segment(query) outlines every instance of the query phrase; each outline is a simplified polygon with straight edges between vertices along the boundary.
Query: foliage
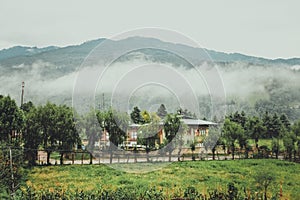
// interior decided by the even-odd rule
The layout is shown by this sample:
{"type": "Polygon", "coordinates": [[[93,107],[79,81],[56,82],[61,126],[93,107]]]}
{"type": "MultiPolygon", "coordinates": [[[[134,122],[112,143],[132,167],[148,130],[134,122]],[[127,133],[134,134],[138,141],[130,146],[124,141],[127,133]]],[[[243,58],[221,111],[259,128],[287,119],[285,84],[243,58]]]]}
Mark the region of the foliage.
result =
{"type": "Polygon", "coordinates": [[[57,149],[60,153],[61,154],[61,158],[60,159],[62,165],[63,161],[63,157],[64,153],[68,153],[72,151],[76,145],[81,143],[81,140],[77,131],[73,117],[73,110],[69,107],[68,107],[64,105],[58,107],[58,111],[57,116],[58,114],[58,120],[56,126],[58,130],[57,139],[58,141],[58,145],[57,149]]]}
{"type": "MultiPolygon", "coordinates": [[[[268,187],[267,193],[269,197],[274,196],[280,192],[279,183],[282,182],[282,199],[300,199],[300,194],[299,173],[300,165],[295,163],[284,161],[268,159],[264,160],[249,159],[249,160],[194,162],[175,162],[161,169],[147,173],[127,173],[113,169],[105,165],[76,165],[35,167],[28,172],[28,179],[25,186],[20,187],[26,193],[28,187],[30,187],[31,193],[37,196],[43,194],[53,195],[56,193],[61,194],[63,193],[73,200],[75,194],[87,197],[93,195],[98,197],[102,194],[111,197],[115,194],[122,198],[122,194],[128,198],[141,199],[146,199],[148,193],[148,199],[155,196],[163,197],[164,199],[181,198],[198,194],[206,197],[216,195],[223,197],[222,199],[228,199],[229,194],[244,199],[249,196],[255,197],[255,193],[259,196],[265,193],[260,186],[262,178],[258,179],[260,171],[266,171],[268,176],[273,177],[268,187]]],[[[141,164],[125,164],[129,167],[133,167],[141,164]]]]}
{"type": "Polygon", "coordinates": [[[15,100],[12,99],[8,96],[4,96],[0,95],[0,142],[2,141],[10,143],[16,142],[18,143],[20,142],[18,137],[17,137],[22,127],[24,119],[23,113],[18,107],[16,104],[15,100]]]}
{"type": "Polygon", "coordinates": [[[175,147],[175,141],[173,141],[177,134],[180,129],[181,123],[179,116],[176,114],[168,114],[164,123],[164,128],[166,140],[167,144],[166,143],[166,148],[169,153],[169,161],[171,161],[171,154],[175,147]]]}
{"type": "Polygon", "coordinates": [[[263,124],[262,120],[259,118],[255,116],[253,117],[249,117],[246,123],[247,132],[251,138],[255,140],[255,145],[257,150],[259,149],[258,146],[258,142],[261,137],[265,134],[266,130],[265,126],[263,124]]]}
{"type": "Polygon", "coordinates": [[[183,118],[196,118],[196,117],[195,113],[193,113],[190,111],[186,109],[179,108],[177,111],[177,114],[183,116],[183,118]]]}
{"type": "Polygon", "coordinates": [[[225,138],[227,145],[230,147],[231,151],[232,157],[234,160],[235,150],[235,142],[241,138],[245,137],[244,136],[244,131],[243,127],[239,124],[230,120],[231,119],[225,119],[225,122],[222,130],[224,138],[225,138]]]}
{"type": "Polygon", "coordinates": [[[112,163],[112,160],[113,152],[118,146],[120,144],[125,140],[128,123],[129,119],[127,113],[120,113],[111,109],[108,110],[104,112],[98,112],[97,115],[99,123],[104,130],[109,134],[109,139],[110,143],[109,147],[110,155],[110,163],[112,163]]]}
{"type": "Polygon", "coordinates": [[[145,110],[141,112],[141,115],[143,119],[143,123],[150,123],[151,121],[151,117],[149,113],[145,110]]]}
{"type": "Polygon", "coordinates": [[[159,124],[160,120],[160,118],[154,113],[152,113],[148,123],[141,126],[138,131],[138,143],[147,146],[145,147],[150,149],[148,150],[154,149],[155,147],[156,142],[159,138],[158,137],[158,133],[160,130],[159,124]]]}
{"type": "Polygon", "coordinates": [[[37,151],[42,141],[42,130],[41,126],[39,122],[39,117],[36,108],[32,106],[32,108],[26,110],[25,119],[25,125],[23,129],[23,137],[25,152],[25,156],[28,161],[30,166],[36,164],[37,156],[37,151]]]}
{"type": "Polygon", "coordinates": [[[138,124],[143,124],[144,122],[143,115],[142,117],[141,111],[136,105],[133,109],[133,110],[130,114],[131,119],[133,123],[138,124]]]}
{"type": "Polygon", "coordinates": [[[94,111],[96,110],[91,110],[91,111],[80,117],[78,121],[79,121],[78,125],[77,126],[83,135],[87,137],[88,143],[87,149],[92,152],[93,151],[95,146],[95,142],[99,140],[100,139],[103,133],[102,132],[102,128],[99,119],[99,112],[94,111]]]}
{"type": "Polygon", "coordinates": [[[157,115],[161,118],[163,118],[167,115],[167,111],[165,105],[163,104],[161,104],[157,111],[157,115]]]}
{"type": "Polygon", "coordinates": [[[209,131],[208,137],[207,135],[205,138],[203,144],[205,148],[206,151],[211,150],[213,154],[213,160],[215,160],[215,152],[218,145],[221,145],[221,129],[220,131],[219,127],[211,127],[209,131]]]}
{"type": "Polygon", "coordinates": [[[294,123],[292,127],[292,131],[297,135],[295,136],[300,136],[300,120],[298,120],[298,121],[294,123]]]}
{"type": "Polygon", "coordinates": [[[13,197],[15,192],[19,189],[21,180],[22,180],[23,170],[22,166],[23,162],[23,156],[22,158],[23,153],[22,150],[16,147],[13,147],[9,145],[2,142],[0,142],[0,198],[3,199],[8,199],[9,195],[13,197]]]}
{"type": "Polygon", "coordinates": [[[233,114],[231,114],[227,117],[231,120],[229,121],[235,122],[239,124],[245,129],[246,125],[246,119],[247,121],[246,115],[244,111],[241,112],[241,114],[237,111],[233,114]]]}
{"type": "Polygon", "coordinates": [[[192,152],[192,160],[195,161],[195,159],[194,152],[196,148],[195,147],[195,143],[191,143],[190,147],[192,152]]]}
{"type": "Polygon", "coordinates": [[[271,184],[275,181],[275,177],[273,173],[269,170],[264,169],[262,170],[258,170],[254,177],[256,184],[257,182],[258,189],[262,190],[264,195],[264,199],[267,199],[267,191],[270,185],[271,184]]]}
{"type": "Polygon", "coordinates": [[[290,160],[292,159],[292,154],[296,149],[296,145],[295,145],[297,141],[297,138],[295,133],[291,132],[287,132],[283,137],[283,143],[285,147],[287,153],[290,160]]]}
{"type": "MultiPolygon", "coordinates": [[[[69,151],[73,149],[76,144],[80,143],[79,139],[79,135],[76,129],[74,120],[73,119],[73,114],[72,109],[66,106],[58,106],[54,104],[48,102],[45,106],[41,106],[37,108],[37,115],[38,121],[37,123],[40,128],[41,134],[42,145],[44,149],[47,153],[47,163],[50,164],[50,156],[53,151],[58,150],[63,154],[64,151],[69,151]]],[[[62,161],[62,154],[61,159],[62,163],[62,161]]]]}

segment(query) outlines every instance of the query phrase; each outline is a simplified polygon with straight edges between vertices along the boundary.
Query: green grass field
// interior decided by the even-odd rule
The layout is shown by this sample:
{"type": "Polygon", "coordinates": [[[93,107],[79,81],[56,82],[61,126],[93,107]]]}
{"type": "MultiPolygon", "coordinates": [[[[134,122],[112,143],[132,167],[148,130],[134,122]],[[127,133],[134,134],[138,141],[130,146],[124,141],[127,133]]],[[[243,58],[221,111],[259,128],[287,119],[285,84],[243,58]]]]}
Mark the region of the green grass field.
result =
{"type": "MultiPolygon", "coordinates": [[[[300,164],[277,160],[253,160],[220,161],[203,161],[175,162],[159,170],[146,173],[128,173],[114,169],[105,165],[80,165],[50,166],[36,167],[28,171],[28,178],[25,185],[32,187],[36,191],[52,191],[59,190],[73,192],[78,191],[96,191],[104,189],[109,190],[115,190],[123,187],[132,188],[133,193],[155,187],[162,190],[165,195],[171,194],[174,196],[182,196],[184,189],[191,186],[196,188],[200,193],[205,194],[214,189],[227,190],[228,183],[233,182],[241,192],[245,189],[251,191],[258,191],[254,177],[258,170],[266,170],[273,174],[276,179],[270,186],[269,192],[278,194],[282,183],[283,196],[287,199],[300,199],[300,164]]],[[[126,164],[125,167],[136,167],[136,164],[126,164]]],[[[144,163],[143,165],[152,165],[150,164],[144,163]]],[[[24,190],[26,186],[22,186],[24,190]]],[[[138,166],[142,167],[140,163],[138,166]]]]}

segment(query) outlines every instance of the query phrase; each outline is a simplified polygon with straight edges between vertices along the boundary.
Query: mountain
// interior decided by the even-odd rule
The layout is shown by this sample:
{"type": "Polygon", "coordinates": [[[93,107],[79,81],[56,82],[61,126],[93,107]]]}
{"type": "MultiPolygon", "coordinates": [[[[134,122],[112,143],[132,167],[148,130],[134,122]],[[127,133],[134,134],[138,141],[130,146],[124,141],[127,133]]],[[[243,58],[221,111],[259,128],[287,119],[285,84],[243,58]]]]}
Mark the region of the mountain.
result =
{"type": "Polygon", "coordinates": [[[8,49],[4,49],[0,51],[0,61],[3,60],[15,57],[24,56],[30,56],[38,54],[44,52],[53,50],[58,49],[58,47],[52,46],[47,47],[43,48],[32,47],[16,46],[8,49]]]}
{"type": "Polygon", "coordinates": [[[148,48],[142,49],[127,55],[119,59],[124,60],[128,60],[137,55],[137,53],[142,54],[144,58],[152,61],[172,63],[176,65],[185,65],[188,63],[182,63],[182,59],[173,53],[181,55],[197,64],[198,63],[214,61],[214,62],[221,63],[240,62],[261,65],[283,64],[284,65],[300,65],[300,58],[284,59],[265,59],[265,58],[249,56],[237,53],[226,53],[205,49],[191,47],[186,45],[167,42],[152,38],[134,37],[130,37],[119,41],[115,41],[104,39],[100,39],[89,41],[79,45],[63,47],[56,47],[52,46],[44,48],[30,47],[24,47],[18,46],[6,49],[0,51],[0,67],[11,68],[14,66],[18,66],[23,65],[28,66],[39,61],[42,62],[49,63],[54,66],[62,73],[65,73],[73,71],[81,64],[84,59],[97,45],[106,40],[110,47],[110,49],[106,49],[108,55],[125,46],[133,49],[141,47],[153,46],[158,48],[148,48]],[[172,53],[162,50],[164,49],[170,49],[174,52],[172,53]]]}
{"type": "MultiPolygon", "coordinates": [[[[245,55],[237,53],[226,53],[162,41],[154,38],[131,37],[116,41],[102,38],[86,42],[82,44],[63,47],[56,47],[52,46],[44,48],[18,46],[0,51],[0,95],[9,95],[15,99],[20,99],[21,83],[25,81],[25,102],[30,100],[36,103],[44,103],[48,101],[73,105],[74,89],[79,74],[90,73],[81,85],[94,87],[91,76],[97,76],[100,64],[110,62],[112,58],[116,58],[112,66],[101,79],[100,89],[95,92],[97,102],[101,102],[104,92],[105,97],[110,97],[116,85],[121,88],[115,99],[119,106],[129,102],[125,98],[129,91],[121,81],[143,80],[149,77],[157,77],[158,68],[153,67],[157,70],[152,76],[150,71],[146,73],[140,70],[132,71],[133,65],[142,66],[151,62],[166,64],[167,68],[171,65],[178,68],[174,71],[190,83],[190,88],[195,92],[203,116],[210,116],[210,102],[212,93],[208,91],[206,80],[197,73],[201,71],[214,85],[214,78],[221,77],[228,104],[226,104],[220,99],[213,103],[219,107],[214,112],[219,113],[226,107],[231,112],[241,109],[256,113],[259,109],[260,113],[275,111],[279,113],[286,113],[291,120],[300,118],[299,104],[300,100],[300,58],[284,59],[269,59],[245,55]],[[215,62],[218,66],[218,73],[213,73],[212,67],[215,62]],[[89,67],[82,67],[83,61],[89,67]],[[101,44],[103,48],[94,48],[101,44]],[[197,67],[192,68],[191,63],[197,67]],[[141,74],[133,76],[136,72],[141,74]],[[121,53],[126,50],[126,54],[121,53]],[[89,59],[84,59],[89,55],[89,59]]],[[[131,105],[138,105],[145,110],[153,105],[163,103],[170,108],[177,108],[177,100],[172,98],[167,89],[154,84],[153,88],[142,87],[133,95],[131,105]]],[[[182,88],[184,82],[180,81],[173,82],[173,74],[167,74],[159,80],[169,81],[179,95],[190,102],[192,92],[182,88]]],[[[79,103],[85,106],[87,89],[95,89],[88,87],[82,87],[83,92],[74,97],[84,98],[79,103]]],[[[107,98],[105,104],[109,105],[112,101],[107,98]]],[[[157,65],[163,69],[163,65],[157,65]]]]}

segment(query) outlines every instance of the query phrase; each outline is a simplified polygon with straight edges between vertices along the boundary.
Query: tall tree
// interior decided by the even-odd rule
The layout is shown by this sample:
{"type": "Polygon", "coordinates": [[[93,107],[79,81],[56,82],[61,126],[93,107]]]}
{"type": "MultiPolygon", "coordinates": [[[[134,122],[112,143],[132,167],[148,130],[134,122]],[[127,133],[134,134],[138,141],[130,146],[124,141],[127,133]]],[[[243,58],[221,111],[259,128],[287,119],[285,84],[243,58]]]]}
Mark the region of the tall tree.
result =
{"type": "Polygon", "coordinates": [[[157,115],[161,118],[163,118],[167,115],[167,111],[165,105],[163,104],[161,104],[157,111],[157,115]]]}
{"type": "Polygon", "coordinates": [[[288,131],[292,130],[291,129],[291,124],[286,114],[282,114],[280,117],[280,120],[281,122],[287,130],[288,131]]]}
{"type": "Polygon", "coordinates": [[[72,151],[77,144],[81,143],[81,141],[79,135],[75,126],[75,123],[73,115],[73,110],[69,107],[68,107],[64,105],[58,107],[57,114],[58,115],[57,120],[56,126],[58,134],[57,137],[58,143],[58,147],[57,149],[60,153],[60,163],[63,164],[63,159],[64,153],[68,153],[72,151]]]}
{"type": "Polygon", "coordinates": [[[109,148],[110,154],[110,163],[112,163],[113,153],[116,149],[124,140],[125,139],[128,125],[129,118],[127,114],[128,113],[120,113],[115,111],[111,109],[109,109],[109,110],[103,113],[99,113],[98,115],[98,119],[100,123],[101,126],[108,132],[109,136],[110,144],[109,148]]]}
{"type": "Polygon", "coordinates": [[[141,115],[143,119],[143,123],[150,123],[151,121],[151,116],[149,112],[145,110],[141,112],[141,115]]]}
{"type": "Polygon", "coordinates": [[[300,120],[298,120],[298,121],[294,123],[292,127],[292,131],[297,135],[295,136],[300,136],[300,120]]]}
{"type": "Polygon", "coordinates": [[[153,149],[155,149],[156,142],[159,138],[158,139],[159,126],[160,118],[154,113],[152,113],[151,116],[151,121],[147,124],[144,125],[139,128],[138,135],[138,143],[139,143],[146,146],[147,160],[148,162],[149,160],[149,152],[153,149]]]}
{"type": "Polygon", "coordinates": [[[181,122],[179,116],[176,114],[168,114],[166,117],[165,123],[164,124],[164,128],[166,139],[167,144],[166,147],[169,153],[169,161],[171,161],[171,155],[175,147],[175,141],[172,140],[176,137],[176,136],[180,128],[181,122]]]}
{"type": "Polygon", "coordinates": [[[244,111],[241,112],[241,114],[237,111],[233,114],[229,115],[229,118],[230,120],[239,124],[244,128],[244,130],[246,129],[245,124],[246,126],[246,119],[247,121],[246,115],[244,111]]]}
{"type": "Polygon", "coordinates": [[[272,118],[271,122],[271,126],[269,128],[269,132],[270,132],[272,137],[275,142],[276,140],[276,145],[274,141],[272,144],[273,148],[272,148],[275,153],[276,159],[278,159],[278,157],[280,149],[279,143],[281,135],[280,133],[282,129],[282,124],[280,120],[280,119],[276,113],[275,113],[272,118]]]}
{"type": "MultiPolygon", "coordinates": [[[[25,157],[28,161],[28,164],[31,166],[36,165],[37,156],[38,148],[42,141],[42,130],[40,122],[38,116],[37,110],[32,104],[32,108],[26,109],[25,114],[25,125],[22,133],[23,133],[24,148],[25,152],[25,157]]],[[[27,106],[24,103],[23,106],[27,106]]]]}
{"type": "Polygon", "coordinates": [[[289,159],[291,162],[293,153],[296,149],[296,147],[297,137],[294,132],[290,131],[289,133],[288,131],[284,134],[283,139],[283,143],[287,153],[289,159]]]}
{"type": "Polygon", "coordinates": [[[38,107],[37,112],[42,134],[42,144],[44,149],[47,153],[47,164],[50,164],[50,156],[52,152],[58,150],[61,155],[61,162],[62,164],[63,152],[69,152],[73,148],[75,144],[80,142],[78,133],[76,130],[75,123],[73,119],[73,113],[72,109],[66,106],[58,106],[54,104],[48,102],[45,106],[38,107]]]}
{"type": "Polygon", "coordinates": [[[15,101],[16,100],[11,99],[10,96],[0,96],[0,141],[12,144],[13,143],[19,143],[15,145],[18,145],[20,142],[20,132],[22,128],[24,120],[24,116],[23,113],[18,107],[15,101]]]}
{"type": "Polygon", "coordinates": [[[272,138],[272,131],[271,133],[272,127],[272,119],[271,115],[267,112],[266,111],[262,118],[263,124],[265,126],[266,130],[264,138],[272,138]]]}
{"type": "Polygon", "coordinates": [[[141,111],[136,105],[133,109],[133,110],[130,115],[132,122],[136,124],[143,124],[144,122],[144,120],[141,114],[141,111]]]}
{"type": "Polygon", "coordinates": [[[246,123],[247,131],[250,138],[254,139],[255,143],[256,149],[259,150],[258,146],[258,142],[260,138],[262,138],[266,131],[266,130],[265,126],[264,126],[262,121],[258,117],[254,116],[252,117],[248,117],[248,119],[246,123]]]}
{"type": "Polygon", "coordinates": [[[0,95],[0,194],[1,198],[10,199],[14,199],[14,195],[17,189],[18,189],[18,185],[22,176],[21,172],[23,161],[23,151],[20,147],[21,141],[21,131],[23,127],[24,119],[24,115],[22,110],[20,110],[15,101],[8,96],[4,96],[0,95]]]}
{"type": "Polygon", "coordinates": [[[57,138],[58,134],[56,127],[57,119],[57,107],[56,105],[49,102],[44,106],[40,106],[37,111],[39,116],[39,123],[41,127],[42,131],[42,144],[43,148],[47,153],[47,164],[50,164],[50,156],[52,152],[56,150],[58,142],[57,138]]]}
{"type": "Polygon", "coordinates": [[[88,142],[87,147],[88,151],[93,152],[95,147],[95,142],[98,141],[102,134],[102,129],[101,125],[99,121],[99,116],[101,113],[94,110],[91,110],[91,111],[87,113],[83,116],[80,118],[78,126],[79,126],[81,131],[87,138],[88,142]]]}
{"type": "Polygon", "coordinates": [[[138,133],[138,137],[139,143],[143,144],[144,145],[148,148],[153,149],[155,148],[155,143],[158,138],[159,126],[160,119],[154,112],[153,114],[152,112],[150,120],[151,119],[150,123],[144,125],[140,127],[138,133]]]}
{"type": "Polygon", "coordinates": [[[178,154],[177,152],[178,157],[178,161],[180,161],[180,158],[182,149],[184,142],[183,136],[187,133],[188,129],[189,129],[187,124],[181,123],[178,133],[177,132],[175,139],[176,137],[176,144],[178,148],[178,154]]]}
{"type": "Polygon", "coordinates": [[[297,139],[297,148],[298,154],[297,152],[298,158],[299,160],[300,158],[300,136],[299,138],[300,134],[300,120],[299,120],[292,125],[292,132],[296,135],[297,139]]]}
{"type": "Polygon", "coordinates": [[[224,137],[227,143],[231,150],[232,155],[232,159],[234,159],[235,151],[235,143],[239,138],[243,137],[244,133],[244,130],[242,126],[238,123],[234,122],[229,119],[225,119],[225,122],[222,130],[223,134],[224,137]]]}
{"type": "Polygon", "coordinates": [[[26,113],[28,113],[31,109],[35,107],[33,103],[30,101],[29,102],[23,103],[20,108],[26,113]]]}
{"type": "Polygon", "coordinates": [[[215,154],[217,146],[221,144],[221,139],[220,141],[221,133],[221,132],[218,127],[212,127],[211,129],[210,127],[209,133],[205,138],[203,144],[205,148],[206,151],[211,150],[213,155],[213,160],[215,160],[215,154]]]}

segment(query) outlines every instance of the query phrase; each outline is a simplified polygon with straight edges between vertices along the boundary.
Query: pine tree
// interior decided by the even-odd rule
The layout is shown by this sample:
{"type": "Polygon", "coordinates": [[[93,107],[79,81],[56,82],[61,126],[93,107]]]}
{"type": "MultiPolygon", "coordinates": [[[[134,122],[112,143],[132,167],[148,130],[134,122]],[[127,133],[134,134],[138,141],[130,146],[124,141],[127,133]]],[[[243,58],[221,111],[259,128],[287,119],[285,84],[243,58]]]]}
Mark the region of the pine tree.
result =
{"type": "Polygon", "coordinates": [[[144,120],[141,114],[141,111],[136,105],[133,109],[133,110],[130,115],[132,122],[136,124],[143,124],[144,122],[144,120]]]}
{"type": "Polygon", "coordinates": [[[157,115],[161,118],[164,118],[167,114],[166,108],[164,104],[161,104],[157,111],[157,115]]]}

